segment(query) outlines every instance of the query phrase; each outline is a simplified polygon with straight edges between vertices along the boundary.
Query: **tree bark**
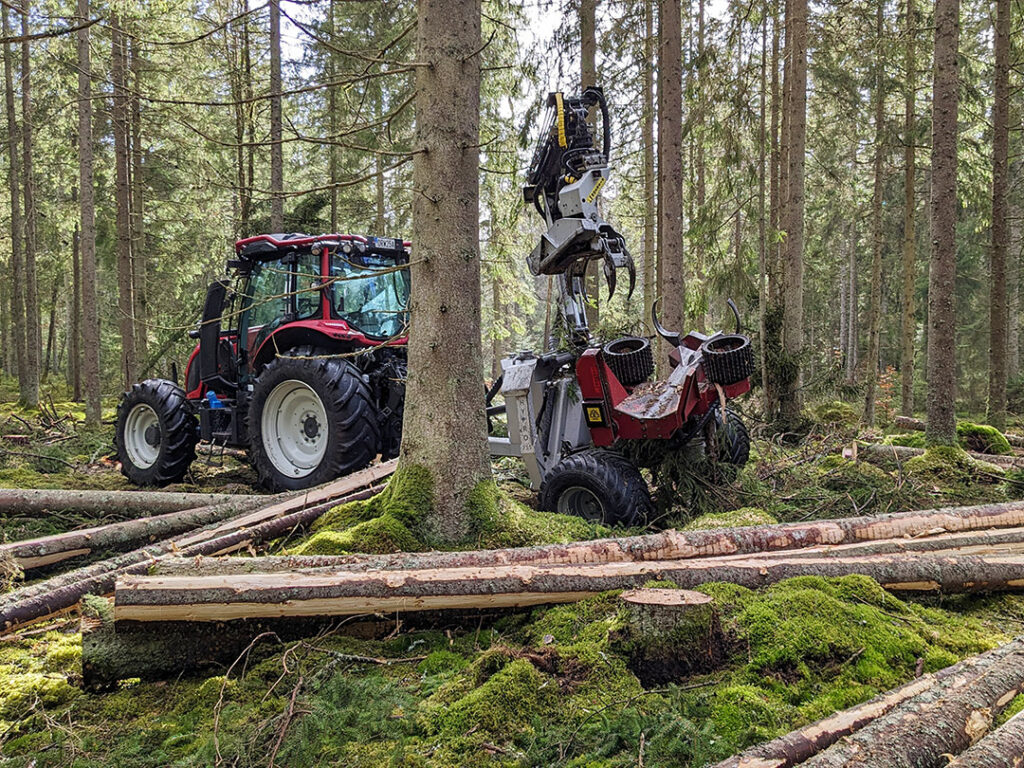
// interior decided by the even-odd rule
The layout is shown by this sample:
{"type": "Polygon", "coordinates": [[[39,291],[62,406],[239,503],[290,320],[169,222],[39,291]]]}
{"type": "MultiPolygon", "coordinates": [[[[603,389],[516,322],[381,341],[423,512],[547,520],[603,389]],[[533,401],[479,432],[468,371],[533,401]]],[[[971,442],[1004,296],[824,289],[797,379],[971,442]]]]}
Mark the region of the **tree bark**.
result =
{"type": "Polygon", "coordinates": [[[270,159],[271,166],[270,173],[271,208],[270,227],[275,234],[284,232],[283,162],[281,43],[280,0],[269,0],[270,18],[270,159]]]}
{"type": "Polygon", "coordinates": [[[905,72],[904,101],[904,194],[902,268],[903,287],[902,291],[900,376],[901,380],[901,415],[912,416],[914,411],[914,388],[915,339],[917,328],[915,312],[916,262],[916,198],[915,194],[916,116],[916,11],[915,0],[906,0],[904,34],[906,39],[904,64],[905,72]]]}
{"type": "Polygon", "coordinates": [[[955,676],[948,685],[937,686],[920,694],[804,763],[805,768],[837,768],[850,765],[873,765],[897,768],[904,766],[936,766],[945,764],[944,754],[958,754],[987,732],[993,720],[1024,687],[1024,642],[1018,639],[990,653],[998,660],[985,666],[981,674],[956,683],[959,676],[955,676]]]}
{"type": "Polygon", "coordinates": [[[114,142],[115,168],[116,233],[118,299],[118,316],[121,344],[120,371],[123,388],[128,389],[136,380],[137,372],[132,266],[131,259],[129,153],[129,117],[126,68],[126,47],[120,18],[114,14],[111,19],[111,65],[112,99],[111,123],[114,142]]]}
{"type": "Polygon", "coordinates": [[[988,418],[990,424],[1001,430],[1005,429],[1006,417],[1007,351],[1007,259],[1009,234],[1007,196],[1008,191],[1010,28],[1011,0],[995,0],[995,35],[994,48],[995,62],[992,122],[993,126],[992,175],[992,210],[990,266],[990,318],[988,418]]]}
{"type": "Polygon", "coordinates": [[[656,40],[654,34],[654,0],[644,0],[644,22],[645,26],[643,76],[643,114],[642,121],[643,143],[644,181],[643,236],[644,240],[643,263],[643,281],[644,303],[643,318],[646,335],[653,337],[655,333],[652,320],[652,310],[657,294],[656,269],[656,225],[657,221],[656,202],[655,152],[654,133],[655,129],[654,78],[656,40]]]}
{"type": "MultiPolygon", "coordinates": [[[[81,370],[81,270],[80,245],[80,225],[77,220],[74,225],[72,237],[72,252],[71,299],[69,308],[68,327],[68,363],[69,381],[72,391],[72,399],[77,402],[82,401],[81,370]]],[[[73,190],[73,203],[78,204],[77,184],[73,190]]]]}
{"type": "Polygon", "coordinates": [[[947,765],[947,768],[1018,768],[1024,764],[1024,711],[1015,715],[1003,725],[976,743],[947,765]]]}
{"type": "Polygon", "coordinates": [[[716,764],[713,768],[789,768],[802,763],[840,740],[893,711],[903,704],[926,692],[939,688],[946,690],[977,678],[988,668],[1011,652],[1012,648],[1005,645],[995,650],[972,657],[932,674],[926,674],[892,690],[881,694],[859,705],[842,711],[766,743],[754,747],[716,764]]]}
{"type": "Polygon", "coordinates": [[[885,87],[883,34],[885,30],[884,1],[876,2],[875,49],[874,63],[875,73],[874,93],[875,123],[873,173],[872,224],[872,254],[871,293],[868,342],[868,357],[865,381],[865,394],[863,420],[868,427],[875,425],[875,395],[880,363],[880,335],[882,292],[882,253],[884,237],[882,214],[884,187],[883,171],[884,153],[884,121],[885,87]]]}
{"type": "MultiPolygon", "coordinates": [[[[15,356],[20,398],[28,391],[26,348],[27,340],[27,329],[25,313],[25,277],[23,248],[24,244],[24,220],[21,213],[20,132],[20,127],[17,120],[14,82],[15,72],[14,57],[9,43],[4,43],[3,51],[4,63],[6,119],[7,125],[7,145],[9,156],[8,181],[10,195],[11,227],[11,322],[14,338],[15,356]]],[[[4,37],[13,37],[12,27],[9,18],[9,9],[6,5],[1,8],[4,37]]]]}
{"type": "Polygon", "coordinates": [[[766,168],[766,161],[768,154],[767,116],[768,86],[767,72],[768,68],[767,28],[770,9],[768,0],[764,0],[762,4],[760,82],[758,171],[758,191],[759,205],[758,228],[758,257],[759,267],[758,290],[758,313],[760,344],[761,381],[767,413],[772,399],[770,388],[769,368],[766,350],[768,298],[768,229],[771,212],[767,207],[768,203],[766,184],[770,169],[766,168]]]}
{"type": "MultiPolygon", "coordinates": [[[[137,364],[144,367],[148,358],[148,323],[147,254],[145,244],[144,217],[144,193],[141,98],[142,89],[141,64],[138,50],[139,41],[133,37],[128,44],[128,66],[133,87],[129,98],[130,180],[130,244],[135,350],[137,364]]],[[[140,376],[146,376],[150,372],[144,368],[139,371],[140,376]]]]}
{"type": "Polygon", "coordinates": [[[468,4],[457,0],[418,0],[417,57],[430,66],[416,67],[416,154],[414,159],[413,232],[418,255],[411,267],[410,323],[416,328],[408,347],[409,366],[401,457],[404,464],[426,467],[434,482],[434,510],[424,524],[427,537],[445,541],[463,541],[471,531],[470,495],[482,483],[490,481],[483,394],[480,384],[482,366],[479,230],[479,135],[481,7],[477,1],[468,4]]]}
{"type": "Polygon", "coordinates": [[[931,247],[928,302],[928,357],[927,440],[932,444],[955,444],[956,359],[955,354],[955,290],[956,268],[958,73],[959,0],[936,0],[934,18],[935,22],[931,172],[931,247]]]}
{"type": "Polygon", "coordinates": [[[681,8],[679,2],[658,2],[658,88],[657,129],[659,216],[657,239],[658,262],[662,277],[660,293],[663,300],[660,308],[661,322],[667,328],[685,333],[685,266],[682,255],[684,238],[683,226],[682,109],[682,58],[681,8]]]}
{"type": "MultiPolygon", "coordinates": [[[[83,311],[81,325],[82,347],[82,360],[86,421],[91,426],[99,426],[101,417],[100,336],[97,290],[96,231],[94,196],[91,67],[89,28],[84,26],[77,33],[78,91],[77,95],[78,131],[80,238],[81,261],[81,298],[83,311]]],[[[83,25],[89,18],[89,0],[77,0],[78,23],[83,25]]]]}
{"type": "MultiPolygon", "coordinates": [[[[581,58],[580,83],[581,91],[587,87],[597,85],[596,54],[597,47],[596,34],[596,12],[597,0],[580,0],[579,5],[580,50],[581,58]]],[[[600,293],[599,268],[596,261],[587,265],[585,279],[586,288],[590,303],[588,310],[590,324],[596,328],[600,320],[600,293]]],[[[592,129],[596,127],[596,115],[592,115],[590,122],[592,129]]]]}
{"type": "MultiPolygon", "coordinates": [[[[26,367],[25,388],[20,394],[20,400],[29,407],[37,407],[39,397],[40,357],[42,349],[40,308],[36,259],[38,246],[33,155],[34,143],[30,44],[28,40],[22,42],[21,59],[21,89],[22,117],[21,134],[23,154],[22,160],[24,212],[24,299],[26,347],[25,362],[26,367]]],[[[29,35],[30,0],[22,0],[21,30],[23,36],[29,35]]]]}

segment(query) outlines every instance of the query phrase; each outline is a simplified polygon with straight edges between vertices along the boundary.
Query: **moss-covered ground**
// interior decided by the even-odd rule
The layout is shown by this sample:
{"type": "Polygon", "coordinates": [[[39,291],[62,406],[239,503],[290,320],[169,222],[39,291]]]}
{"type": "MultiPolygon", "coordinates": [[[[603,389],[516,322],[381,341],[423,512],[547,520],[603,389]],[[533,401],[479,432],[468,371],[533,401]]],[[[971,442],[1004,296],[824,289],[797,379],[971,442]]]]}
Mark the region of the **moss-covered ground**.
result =
{"type": "MultiPolygon", "coordinates": [[[[113,693],[91,694],[80,689],[80,636],[74,623],[57,622],[0,641],[0,766],[329,766],[588,766],[703,766],[913,678],[919,664],[929,672],[1003,642],[1024,628],[1024,595],[902,601],[861,576],[840,579],[797,578],[757,592],[724,583],[700,588],[714,598],[725,639],[724,662],[712,671],[645,689],[631,670],[626,614],[612,592],[578,604],[541,608],[495,620],[420,631],[392,625],[375,640],[333,634],[286,645],[263,643],[219,677],[148,683],[125,681],[113,693]]],[[[724,485],[695,477],[686,498],[660,523],[699,528],[867,514],[1024,497],[1020,476],[942,449],[911,461],[852,461],[840,455],[857,435],[855,410],[828,402],[812,412],[818,426],[795,446],[755,440],[751,462],[724,485]]],[[[381,497],[337,508],[320,520],[305,541],[289,543],[292,552],[405,551],[429,545],[418,524],[430,496],[429,483],[411,467],[381,497]]],[[[513,463],[495,465],[501,491],[483,487],[475,501],[475,537],[464,546],[513,546],[627,533],[529,509],[532,495],[513,463]]]]}

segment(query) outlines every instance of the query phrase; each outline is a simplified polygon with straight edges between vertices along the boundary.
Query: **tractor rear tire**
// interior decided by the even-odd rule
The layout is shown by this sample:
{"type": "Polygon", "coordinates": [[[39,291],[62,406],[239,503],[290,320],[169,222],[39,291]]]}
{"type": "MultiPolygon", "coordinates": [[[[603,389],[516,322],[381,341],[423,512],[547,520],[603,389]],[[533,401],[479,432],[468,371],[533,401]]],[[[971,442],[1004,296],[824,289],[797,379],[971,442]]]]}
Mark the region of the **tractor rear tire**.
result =
{"type": "Polygon", "coordinates": [[[717,447],[717,461],[739,467],[744,466],[749,459],[750,449],[750,437],[747,427],[739,416],[730,409],[726,409],[726,419],[723,425],[716,408],[716,412],[713,418],[716,431],[715,440],[717,447]]]}
{"type": "Polygon", "coordinates": [[[161,486],[180,481],[196,457],[195,446],[198,441],[198,422],[190,408],[183,389],[169,380],[150,379],[133,385],[130,391],[124,393],[118,406],[114,442],[122,473],[135,484],[145,486],[161,486]]]}
{"type": "Polygon", "coordinates": [[[248,413],[248,429],[250,441],[250,458],[263,486],[274,491],[299,490],[311,487],[364,468],[377,456],[381,443],[379,417],[368,386],[357,369],[342,358],[313,358],[318,352],[307,347],[271,360],[256,379],[248,413]]]}
{"type": "Polygon", "coordinates": [[[631,526],[644,524],[654,510],[648,487],[638,468],[621,454],[605,450],[587,450],[565,457],[551,469],[545,478],[540,491],[540,507],[548,511],[576,515],[595,522],[631,526]]]}

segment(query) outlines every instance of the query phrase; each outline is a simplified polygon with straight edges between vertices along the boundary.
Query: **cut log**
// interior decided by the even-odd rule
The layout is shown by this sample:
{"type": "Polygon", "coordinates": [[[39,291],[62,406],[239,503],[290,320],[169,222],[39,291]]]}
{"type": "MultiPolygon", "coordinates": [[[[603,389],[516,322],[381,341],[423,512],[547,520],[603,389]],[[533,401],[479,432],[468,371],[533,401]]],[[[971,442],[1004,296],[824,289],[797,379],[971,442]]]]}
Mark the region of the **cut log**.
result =
{"type": "Polygon", "coordinates": [[[908,701],[803,763],[806,768],[836,768],[854,766],[884,766],[891,768],[946,765],[944,755],[958,754],[987,733],[994,719],[1024,687],[1024,642],[1019,638],[1003,647],[1010,651],[1002,653],[996,662],[986,666],[982,673],[957,685],[936,686],[908,701]]]}
{"type": "Polygon", "coordinates": [[[875,579],[886,589],[902,592],[973,592],[1024,590],[1024,557],[946,557],[924,554],[911,558],[902,555],[843,558],[753,558],[723,562],[715,559],[610,563],[579,566],[504,566],[406,571],[342,572],[311,572],[200,577],[123,575],[116,582],[115,619],[146,621],[217,621],[244,618],[382,613],[410,611],[529,606],[538,604],[573,602],[607,590],[639,587],[651,579],[667,579],[686,589],[713,581],[724,581],[756,589],[795,576],[816,575],[828,578],[859,573],[875,579]]]}
{"type": "Polygon", "coordinates": [[[948,764],[948,768],[1019,768],[1024,765],[1024,712],[1020,712],[1009,720],[1002,726],[980,740],[954,760],[948,764]]]}
{"type": "Polygon", "coordinates": [[[187,561],[168,559],[154,566],[154,573],[164,575],[183,575],[269,573],[315,568],[342,570],[409,570],[512,565],[576,565],[621,562],[686,559],[699,557],[750,554],[938,534],[1024,526],[1024,501],[1011,502],[809,522],[689,531],[668,530],[657,534],[509,549],[449,552],[402,553],[383,555],[298,556],[187,561]]]}
{"type": "Polygon", "coordinates": [[[918,431],[926,431],[926,423],[922,420],[910,417],[898,415],[894,417],[893,423],[895,427],[905,430],[918,431]]]}
{"type": "Polygon", "coordinates": [[[627,626],[615,639],[615,648],[629,657],[628,665],[645,688],[658,687],[692,675],[711,671],[719,665],[723,657],[724,638],[712,598],[702,593],[679,589],[639,589],[625,591],[619,596],[629,614],[627,626]]]}
{"type": "Polygon", "coordinates": [[[7,557],[12,559],[24,570],[43,567],[94,552],[124,549],[156,541],[199,528],[266,505],[269,498],[256,496],[239,496],[206,506],[73,531],[0,545],[0,559],[7,557]]]}
{"type": "Polygon", "coordinates": [[[1008,644],[992,651],[972,657],[931,674],[921,676],[897,688],[879,695],[859,705],[842,711],[768,742],[756,746],[716,764],[713,768],[789,768],[802,763],[818,753],[890,712],[903,703],[939,685],[948,690],[953,686],[962,686],[979,675],[989,666],[1013,651],[1013,646],[1008,644]]]}
{"type": "MultiPolygon", "coordinates": [[[[224,554],[283,535],[297,527],[307,526],[319,516],[338,504],[369,497],[383,490],[380,485],[311,507],[301,509],[306,498],[323,498],[322,489],[295,499],[290,508],[300,507],[297,511],[284,515],[289,508],[281,502],[267,509],[277,509],[277,517],[265,519],[266,509],[242,515],[207,528],[200,532],[186,534],[155,545],[141,548],[20,589],[0,597],[0,634],[12,631],[27,624],[73,607],[85,594],[109,594],[113,589],[117,575],[121,573],[141,573],[161,557],[172,553],[187,556],[224,554]]],[[[349,478],[363,481],[377,473],[357,473],[349,478]]]]}
{"type": "MultiPolygon", "coordinates": [[[[902,446],[875,444],[861,445],[860,450],[862,454],[903,461],[922,455],[926,452],[926,449],[902,446]]],[[[970,451],[965,451],[967,455],[974,459],[996,465],[1002,468],[1024,468],[1024,458],[1004,455],[987,454],[970,451]]]]}
{"type": "Polygon", "coordinates": [[[46,512],[73,512],[99,514],[109,513],[127,517],[139,514],[152,515],[204,507],[228,501],[248,498],[267,501],[268,496],[203,493],[183,493],[156,491],[48,490],[22,489],[1,489],[0,494],[0,515],[36,515],[46,512]]]}

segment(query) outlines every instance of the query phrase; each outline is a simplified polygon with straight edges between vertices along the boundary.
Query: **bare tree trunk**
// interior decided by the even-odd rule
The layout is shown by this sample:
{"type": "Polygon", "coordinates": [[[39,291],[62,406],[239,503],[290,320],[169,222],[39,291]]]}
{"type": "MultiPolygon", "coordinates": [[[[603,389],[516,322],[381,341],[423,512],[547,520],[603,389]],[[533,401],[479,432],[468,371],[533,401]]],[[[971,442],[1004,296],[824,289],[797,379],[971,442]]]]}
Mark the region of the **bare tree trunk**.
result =
{"type": "Polygon", "coordinates": [[[424,523],[428,537],[444,541],[464,540],[471,531],[472,521],[468,505],[475,490],[491,478],[486,442],[486,422],[479,378],[482,369],[479,231],[479,128],[481,7],[478,0],[468,4],[459,0],[418,0],[417,58],[431,66],[416,67],[416,145],[420,150],[414,159],[413,231],[418,256],[412,267],[412,289],[409,302],[411,322],[417,329],[408,343],[409,367],[401,460],[406,467],[419,465],[429,471],[434,484],[434,512],[424,523]]]}
{"type": "MultiPolygon", "coordinates": [[[[330,231],[336,234],[339,230],[338,203],[338,164],[336,138],[337,132],[337,86],[331,85],[327,87],[328,128],[332,143],[328,144],[328,174],[330,186],[330,231]]],[[[329,0],[328,6],[327,37],[332,46],[335,42],[336,0],[329,0]]],[[[336,53],[332,47],[325,51],[328,82],[333,83],[337,79],[336,66],[336,53]]],[[[377,159],[378,176],[377,180],[378,194],[378,224],[380,215],[380,201],[382,185],[380,157],[378,154],[377,159]]],[[[376,235],[385,235],[383,228],[378,228],[376,235]]]]}
{"type": "Polygon", "coordinates": [[[123,387],[128,388],[136,381],[137,367],[135,332],[133,286],[131,256],[129,159],[129,119],[126,64],[126,46],[120,18],[114,14],[111,19],[111,77],[113,89],[111,119],[114,142],[116,218],[117,244],[118,306],[121,343],[121,373],[123,387]]]}
{"type": "MultiPolygon", "coordinates": [[[[88,425],[99,426],[101,416],[100,347],[100,332],[97,295],[96,233],[93,178],[93,161],[91,71],[89,27],[77,30],[78,88],[78,145],[79,167],[79,201],[81,232],[81,252],[82,356],[86,419],[88,425]]],[[[82,25],[90,18],[89,0],[77,0],[77,22],[82,25]]]]}
{"type": "MultiPolygon", "coordinates": [[[[132,87],[129,104],[130,135],[130,222],[134,328],[137,361],[139,365],[144,365],[148,358],[148,338],[147,254],[145,244],[144,219],[144,193],[141,95],[142,90],[141,71],[137,40],[131,39],[128,48],[132,87]]],[[[142,369],[141,375],[147,375],[148,371],[142,369]]]]}
{"type": "Polygon", "coordinates": [[[282,117],[281,33],[280,18],[280,0],[269,0],[270,17],[270,143],[271,176],[270,180],[271,202],[270,229],[275,233],[282,233],[284,228],[282,117]]]}
{"type": "MultiPolygon", "coordinates": [[[[581,90],[597,84],[596,59],[596,10],[597,0],[579,0],[579,23],[581,47],[581,90]]],[[[588,311],[590,324],[596,327],[600,320],[600,291],[599,268],[596,261],[587,265],[585,280],[587,293],[591,303],[588,311]]],[[[596,125],[596,114],[591,119],[592,127],[596,125]]]]}
{"type": "Polygon", "coordinates": [[[643,280],[644,302],[644,322],[647,336],[655,334],[651,316],[657,290],[656,281],[656,247],[655,148],[654,141],[655,119],[654,96],[655,39],[654,34],[654,0],[644,0],[644,23],[645,27],[643,75],[643,147],[644,169],[644,212],[643,217],[644,235],[643,280]]]}
{"type": "Polygon", "coordinates": [[[865,380],[865,395],[863,421],[868,426],[873,426],[875,415],[875,393],[880,363],[880,334],[882,291],[882,251],[884,237],[882,215],[883,195],[884,121],[885,88],[884,69],[885,53],[883,44],[885,3],[880,0],[876,4],[876,47],[874,60],[875,74],[874,98],[875,104],[875,135],[874,144],[872,218],[872,260],[870,313],[869,318],[868,359],[865,380]]]}
{"type": "Polygon", "coordinates": [[[51,286],[50,307],[48,321],[47,338],[44,356],[43,357],[43,368],[41,376],[41,381],[45,383],[48,379],[52,363],[56,336],[58,296],[62,281],[55,278],[52,282],[51,286]]]}
{"type": "MultiPolygon", "coordinates": [[[[20,176],[20,127],[17,120],[14,81],[14,57],[9,43],[5,43],[3,51],[4,59],[6,120],[7,124],[7,146],[9,154],[8,180],[10,195],[11,223],[11,321],[13,332],[17,373],[20,396],[27,390],[26,331],[25,304],[24,245],[24,222],[21,211],[20,176]]],[[[8,7],[4,5],[1,10],[4,36],[8,38],[13,36],[8,7]]]]}
{"type": "Polygon", "coordinates": [[[501,305],[500,282],[496,270],[491,270],[491,310],[492,316],[491,339],[491,380],[496,382],[501,373],[501,343],[498,332],[499,319],[502,313],[501,305]]]}
{"type": "Polygon", "coordinates": [[[758,174],[758,198],[759,202],[758,233],[759,276],[758,283],[758,313],[761,350],[761,379],[766,406],[771,400],[769,378],[769,369],[765,347],[766,337],[768,290],[768,252],[767,233],[769,212],[767,208],[766,187],[767,137],[767,74],[768,64],[767,31],[768,18],[770,10],[768,0],[764,0],[762,6],[759,123],[758,174]]]}
{"type": "MultiPolygon", "coordinates": [[[[42,348],[40,307],[39,303],[36,260],[37,240],[37,213],[35,203],[35,189],[33,159],[33,112],[31,92],[31,67],[30,44],[27,40],[22,43],[21,58],[22,145],[23,149],[22,169],[23,177],[22,189],[24,202],[24,297],[26,350],[25,359],[26,370],[25,387],[21,394],[22,403],[34,408],[39,402],[40,353],[42,348]]],[[[30,1],[23,0],[21,24],[22,35],[26,37],[29,33],[30,1]]]]}
{"type": "Polygon", "coordinates": [[[381,154],[377,154],[375,160],[376,165],[375,186],[376,198],[375,215],[376,231],[379,235],[386,235],[386,210],[385,165],[384,158],[381,154]]]}
{"type": "MultiPolygon", "coordinates": [[[[80,245],[80,221],[75,221],[72,238],[72,249],[71,300],[69,308],[68,329],[68,354],[69,378],[72,390],[72,399],[79,403],[82,398],[81,373],[81,268],[80,245]]],[[[72,201],[77,206],[79,202],[78,187],[76,182],[72,191],[72,201]]]]}
{"type": "Polygon", "coordinates": [[[791,25],[789,58],[792,83],[789,92],[787,159],[788,169],[785,215],[786,243],[784,265],[784,281],[785,299],[783,321],[783,338],[787,366],[790,370],[784,379],[780,393],[780,414],[785,427],[795,427],[801,420],[800,367],[804,344],[803,301],[803,250],[804,184],[807,82],[807,24],[808,0],[789,0],[792,17],[786,21],[791,25]]]}
{"type": "Polygon", "coordinates": [[[915,352],[915,341],[917,326],[915,316],[916,254],[915,144],[916,60],[915,46],[916,34],[916,10],[914,0],[906,0],[905,15],[905,74],[904,153],[904,206],[902,268],[903,278],[901,328],[901,414],[912,417],[914,410],[914,396],[913,391],[915,352]]]}
{"type": "Polygon", "coordinates": [[[1008,184],[1010,29],[1011,0],[996,0],[994,97],[993,108],[992,201],[990,291],[990,321],[988,419],[990,424],[1000,430],[1005,429],[1006,413],[1007,353],[1007,260],[1009,229],[1008,224],[1007,196],[1008,184]]]}
{"type": "MultiPolygon", "coordinates": [[[[690,229],[696,233],[690,268],[691,274],[703,275],[708,268],[707,255],[706,169],[705,154],[705,122],[706,118],[705,93],[705,0],[697,0],[697,21],[696,50],[693,58],[696,64],[695,72],[691,66],[694,81],[691,87],[696,92],[695,123],[691,137],[693,152],[693,161],[695,176],[695,210],[689,219],[690,229]]],[[[698,330],[705,330],[706,323],[703,313],[697,318],[698,330]]],[[[706,295],[699,299],[703,305],[706,301],[706,295]]],[[[700,292],[704,294],[703,287],[700,292]]]]}
{"type": "Polygon", "coordinates": [[[682,58],[681,10],[679,2],[658,2],[658,29],[659,41],[658,64],[659,79],[658,92],[658,164],[659,220],[657,236],[658,258],[663,283],[660,293],[663,299],[661,310],[662,325],[685,333],[685,267],[681,254],[683,241],[682,96],[682,58]]]}
{"type": "Polygon", "coordinates": [[[931,248],[928,305],[928,358],[927,439],[930,444],[955,444],[955,399],[956,395],[955,314],[957,187],[958,46],[959,36],[959,0],[936,0],[934,17],[935,29],[933,89],[931,216],[931,248]]]}

